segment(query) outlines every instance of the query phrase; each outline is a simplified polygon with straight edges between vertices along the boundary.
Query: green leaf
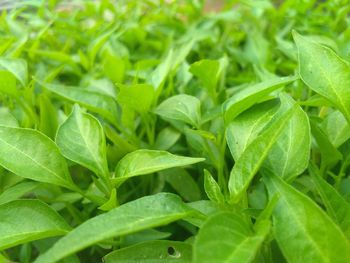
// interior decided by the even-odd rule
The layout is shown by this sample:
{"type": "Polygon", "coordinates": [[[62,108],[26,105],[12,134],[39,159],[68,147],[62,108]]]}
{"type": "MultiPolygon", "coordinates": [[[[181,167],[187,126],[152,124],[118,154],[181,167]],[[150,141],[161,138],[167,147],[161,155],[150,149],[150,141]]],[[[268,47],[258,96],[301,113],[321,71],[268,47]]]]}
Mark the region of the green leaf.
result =
{"type": "Polygon", "coordinates": [[[27,62],[23,59],[4,58],[0,58],[0,69],[4,69],[13,74],[16,78],[22,85],[24,87],[26,86],[28,81],[27,62]]]}
{"type": "Polygon", "coordinates": [[[154,146],[154,149],[159,150],[169,150],[179,139],[181,135],[181,133],[175,129],[171,127],[167,127],[163,129],[158,133],[154,146]]]}
{"type": "Polygon", "coordinates": [[[222,212],[209,218],[200,229],[195,241],[194,246],[193,262],[197,263],[214,262],[228,262],[243,263],[252,262],[256,256],[257,252],[270,230],[270,225],[268,221],[264,221],[260,226],[257,232],[254,232],[250,225],[245,221],[241,215],[229,212],[222,212]]]}
{"type": "Polygon", "coordinates": [[[235,94],[224,103],[223,106],[225,121],[229,123],[231,121],[235,118],[241,113],[255,104],[262,101],[264,98],[272,92],[278,89],[282,86],[294,81],[298,78],[294,76],[288,77],[281,77],[267,80],[260,83],[254,84],[240,91],[235,94]]]}
{"type": "Polygon", "coordinates": [[[350,205],[339,193],[336,189],[335,189],[322,178],[316,168],[312,164],[310,167],[310,174],[316,186],[316,188],[319,193],[326,208],[328,213],[331,217],[341,228],[349,239],[350,235],[350,205]]]}
{"type": "Polygon", "coordinates": [[[55,139],[55,137],[58,125],[58,116],[56,109],[50,100],[50,98],[45,95],[41,95],[40,97],[39,95],[40,115],[39,130],[45,134],[52,139],[55,139]]]}
{"type": "Polygon", "coordinates": [[[350,262],[350,247],[349,242],[338,227],[315,202],[286,183],[279,177],[272,174],[264,177],[265,182],[270,196],[277,194],[280,196],[273,214],[273,224],[275,237],[279,246],[288,262],[350,262]]]}
{"type": "MultiPolygon", "coordinates": [[[[267,157],[263,165],[264,169],[268,170],[274,174],[277,174],[287,180],[294,178],[302,173],[307,168],[309,161],[311,142],[311,136],[309,120],[305,112],[298,106],[293,115],[282,131],[267,157]]],[[[282,96],[282,106],[286,107],[286,110],[291,107],[292,107],[295,102],[290,96],[282,96]]]]}
{"type": "Polygon", "coordinates": [[[98,52],[110,37],[114,32],[118,29],[119,25],[115,25],[109,30],[94,38],[93,41],[91,41],[87,49],[89,58],[90,60],[90,64],[93,65],[97,54],[98,52]]]}
{"type": "Polygon", "coordinates": [[[3,70],[0,70],[0,93],[6,94],[15,98],[18,97],[18,92],[16,86],[16,79],[14,75],[11,72],[3,70]]]}
{"type": "Polygon", "coordinates": [[[184,204],[177,195],[161,193],[156,195],[143,197],[134,201],[129,202],[104,214],[102,214],[88,220],[74,229],[67,235],[54,244],[49,250],[38,258],[34,263],[43,263],[56,262],[61,259],[92,245],[109,238],[125,235],[146,229],[167,224],[190,215],[193,211],[184,204]]]}
{"type": "Polygon", "coordinates": [[[246,111],[238,116],[227,126],[226,133],[226,137],[228,146],[233,157],[235,161],[237,161],[249,144],[253,142],[259,134],[263,131],[266,126],[272,119],[274,115],[278,109],[278,105],[276,104],[275,100],[256,105],[246,111]]]}
{"type": "Polygon", "coordinates": [[[57,51],[37,50],[31,50],[31,54],[34,55],[35,55],[39,58],[40,56],[42,60],[43,59],[55,61],[62,63],[62,64],[71,66],[75,71],[79,72],[80,69],[79,68],[71,56],[63,52],[57,51]]]}
{"type": "Polygon", "coordinates": [[[11,114],[7,108],[1,107],[0,110],[0,124],[1,126],[18,127],[19,125],[17,119],[11,114]]]}
{"type": "Polygon", "coordinates": [[[118,115],[115,100],[109,96],[106,95],[99,92],[89,90],[78,87],[43,83],[40,82],[38,83],[48,90],[60,96],[73,102],[76,102],[87,108],[89,110],[97,113],[104,117],[112,123],[115,123],[118,115]]]}
{"type": "Polygon", "coordinates": [[[177,47],[172,47],[168,52],[166,56],[153,72],[147,77],[147,82],[152,84],[156,91],[164,84],[167,77],[183,62],[197,40],[195,37],[190,40],[177,47]]]}
{"type": "Polygon", "coordinates": [[[164,179],[167,183],[169,183],[174,190],[186,201],[196,201],[200,199],[201,197],[201,191],[197,183],[194,179],[189,172],[182,168],[172,168],[174,169],[167,170],[160,172],[160,174],[164,179]]]}
{"type": "Polygon", "coordinates": [[[321,168],[323,169],[329,166],[331,166],[330,167],[334,165],[340,160],[343,158],[342,154],[334,147],[325,133],[318,125],[316,120],[310,117],[310,121],[312,134],[319,147],[319,150],[321,154],[321,168]]]}
{"type": "Polygon", "coordinates": [[[30,129],[16,128],[0,126],[0,165],[14,173],[22,177],[34,180],[58,185],[73,189],[75,188],[69,173],[67,165],[54,142],[40,132],[30,129]]]}
{"type": "Polygon", "coordinates": [[[0,250],[4,249],[35,240],[41,239],[54,236],[63,235],[69,232],[70,228],[60,215],[46,204],[38,200],[19,200],[0,205],[0,230],[1,234],[0,239],[0,250]]]}
{"type": "Polygon", "coordinates": [[[111,191],[110,197],[109,200],[99,207],[98,208],[103,211],[108,211],[118,206],[118,203],[116,190],[114,187],[111,191]]]}
{"type": "Polygon", "coordinates": [[[192,245],[183,242],[162,240],[155,241],[151,241],[142,243],[132,246],[114,251],[108,254],[104,258],[104,263],[112,263],[116,262],[120,263],[127,262],[162,263],[173,262],[184,263],[188,263],[192,261],[192,245]]]}
{"type": "Polygon", "coordinates": [[[169,98],[164,101],[156,108],[155,113],[165,118],[184,122],[193,126],[198,127],[200,122],[200,101],[196,97],[184,94],[180,94],[169,98]]]}
{"type": "Polygon", "coordinates": [[[304,83],[314,91],[323,96],[333,103],[344,115],[348,122],[350,123],[350,92],[349,88],[350,84],[350,68],[347,62],[340,58],[334,51],[327,47],[314,42],[307,38],[302,36],[294,31],[293,36],[298,49],[299,69],[299,73],[304,83]]]}
{"type": "Polygon", "coordinates": [[[171,232],[163,232],[150,228],[152,229],[148,229],[135,233],[124,236],[123,240],[122,241],[122,246],[124,247],[134,245],[143,242],[159,240],[163,239],[168,238],[171,236],[171,232]]]}
{"type": "Polygon", "coordinates": [[[204,188],[207,195],[210,200],[219,203],[225,203],[225,198],[221,191],[220,187],[211,174],[208,170],[204,170],[204,188]]]}
{"type": "Polygon", "coordinates": [[[0,194],[0,205],[18,199],[24,195],[25,194],[33,190],[38,187],[39,184],[35,182],[22,182],[20,183],[15,185],[8,188],[0,194]]]}
{"type": "MultiPolygon", "coordinates": [[[[237,202],[241,197],[241,196],[248,187],[251,181],[267,157],[274,145],[280,135],[288,124],[289,121],[293,116],[298,107],[295,106],[290,109],[282,114],[275,120],[273,124],[263,132],[251,143],[247,146],[245,150],[237,160],[230,174],[229,184],[228,185],[232,202],[237,202]]],[[[279,115],[279,112],[275,113],[279,115]]]]}
{"type": "Polygon", "coordinates": [[[118,103],[135,111],[140,113],[144,113],[148,111],[151,107],[155,93],[154,89],[151,85],[145,84],[137,84],[128,86],[119,84],[118,86],[120,90],[117,96],[118,103]]]}
{"type": "Polygon", "coordinates": [[[189,71],[199,79],[200,79],[203,84],[209,91],[209,92],[213,92],[216,90],[216,86],[219,79],[219,73],[220,65],[219,61],[215,60],[213,60],[203,59],[192,64],[190,67],[189,71]]]}
{"type": "Polygon", "coordinates": [[[126,66],[126,62],[120,57],[116,54],[114,54],[111,52],[104,52],[103,57],[103,71],[106,76],[114,82],[117,83],[123,83],[124,78],[125,76],[126,66]]]}
{"type": "Polygon", "coordinates": [[[327,115],[327,116],[324,120],[321,125],[329,140],[335,148],[337,148],[350,138],[350,126],[342,113],[338,111],[334,111],[327,115]]]}
{"type": "Polygon", "coordinates": [[[141,149],[128,154],[117,164],[115,171],[115,175],[114,182],[118,185],[126,180],[131,177],[148,174],[171,168],[184,166],[201,162],[205,160],[204,158],[196,158],[174,155],[170,153],[165,151],[161,151],[141,149]]]}
{"type": "Polygon", "coordinates": [[[78,105],[75,105],[71,113],[64,123],[62,123],[57,132],[56,142],[63,156],[89,169],[99,176],[104,177],[109,177],[109,174],[106,156],[106,152],[105,137],[102,126],[96,118],[89,114],[83,113],[78,105]]]}

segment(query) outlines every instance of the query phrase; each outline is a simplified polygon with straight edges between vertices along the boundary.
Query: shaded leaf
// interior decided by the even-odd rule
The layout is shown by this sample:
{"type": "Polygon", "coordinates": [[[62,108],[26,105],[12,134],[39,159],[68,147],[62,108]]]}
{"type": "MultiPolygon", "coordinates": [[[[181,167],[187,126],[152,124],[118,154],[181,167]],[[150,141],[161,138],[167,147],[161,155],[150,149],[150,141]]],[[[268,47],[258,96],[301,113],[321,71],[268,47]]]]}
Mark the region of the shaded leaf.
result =
{"type": "Polygon", "coordinates": [[[38,200],[19,200],[0,205],[0,230],[1,234],[0,239],[0,250],[28,242],[34,240],[41,239],[53,236],[64,235],[70,230],[70,228],[60,215],[46,204],[38,200]]]}
{"type": "Polygon", "coordinates": [[[3,204],[17,199],[21,197],[25,194],[33,190],[38,187],[39,184],[35,182],[22,182],[20,183],[15,185],[8,188],[0,194],[0,204],[3,204]]]}
{"type": "Polygon", "coordinates": [[[166,240],[162,241],[158,240],[156,241],[151,241],[142,243],[115,251],[108,254],[104,257],[104,262],[108,263],[121,262],[135,262],[154,263],[173,262],[186,263],[191,262],[192,258],[192,245],[183,242],[173,241],[168,241],[166,240]]]}
{"type": "Polygon", "coordinates": [[[76,102],[87,108],[89,110],[97,113],[104,117],[112,123],[115,123],[118,115],[116,106],[116,102],[111,97],[106,95],[99,92],[89,90],[78,87],[61,85],[55,84],[49,84],[38,82],[48,90],[60,96],[73,102],[76,102]]]}
{"type": "Polygon", "coordinates": [[[160,175],[163,176],[164,180],[171,185],[171,186],[184,200],[189,201],[196,201],[200,199],[201,197],[201,192],[199,187],[197,183],[191,175],[191,174],[186,171],[185,169],[179,168],[174,168],[172,169],[160,172],[160,175]]]}
{"type": "Polygon", "coordinates": [[[326,208],[328,213],[334,220],[342,229],[348,238],[350,237],[350,205],[340,194],[340,193],[324,180],[313,165],[310,168],[310,173],[316,186],[316,188],[319,193],[326,208]]]}
{"type": "Polygon", "coordinates": [[[88,220],[74,229],[67,235],[58,241],[46,252],[39,257],[35,262],[42,263],[56,262],[61,259],[94,244],[109,238],[125,235],[146,229],[167,224],[190,215],[193,211],[185,205],[177,195],[161,193],[156,195],[144,197],[127,203],[104,214],[102,214],[88,220]]]}

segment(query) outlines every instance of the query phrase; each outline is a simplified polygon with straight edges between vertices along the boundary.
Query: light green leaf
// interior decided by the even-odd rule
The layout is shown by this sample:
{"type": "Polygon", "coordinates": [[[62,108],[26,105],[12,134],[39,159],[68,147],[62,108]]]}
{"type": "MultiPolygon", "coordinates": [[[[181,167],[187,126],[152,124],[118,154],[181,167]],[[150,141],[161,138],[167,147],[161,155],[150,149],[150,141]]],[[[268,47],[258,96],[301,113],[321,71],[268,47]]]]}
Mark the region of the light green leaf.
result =
{"type": "Polygon", "coordinates": [[[156,108],[155,113],[165,118],[173,120],[181,121],[194,126],[198,128],[200,121],[200,101],[196,97],[184,94],[180,94],[169,98],[164,101],[156,108]]]}
{"type": "Polygon", "coordinates": [[[350,76],[349,78],[350,68],[347,62],[340,58],[334,51],[327,47],[314,42],[307,38],[302,36],[294,31],[293,36],[298,49],[299,69],[299,73],[303,82],[313,90],[326,98],[330,101],[342,112],[349,123],[350,123],[350,76]]]}
{"type": "Polygon", "coordinates": [[[126,67],[126,63],[123,58],[119,57],[117,54],[113,54],[110,50],[109,52],[104,52],[103,57],[103,69],[104,73],[109,79],[115,83],[123,83],[123,82],[125,75],[126,67]]]}
{"type": "Polygon", "coordinates": [[[0,125],[5,126],[14,127],[18,127],[19,125],[17,119],[11,114],[7,108],[1,107],[0,110],[0,125]]]}
{"type": "Polygon", "coordinates": [[[117,100],[120,104],[133,110],[140,113],[144,113],[148,111],[150,108],[152,104],[155,93],[154,89],[151,85],[145,84],[137,84],[128,86],[119,84],[118,86],[120,90],[117,96],[117,100]]]}
{"type": "Polygon", "coordinates": [[[203,59],[192,64],[190,67],[189,71],[199,79],[200,79],[204,86],[206,88],[210,91],[208,92],[213,92],[216,90],[216,86],[219,79],[220,69],[220,65],[219,61],[215,60],[213,60],[203,59]]]}
{"type": "Polygon", "coordinates": [[[63,158],[54,142],[40,132],[30,129],[16,128],[0,126],[0,165],[14,173],[20,176],[34,180],[58,185],[73,189],[74,189],[74,185],[71,179],[65,159],[63,158]]]}
{"type": "Polygon", "coordinates": [[[167,224],[190,215],[193,211],[184,204],[177,195],[161,193],[156,195],[144,197],[127,203],[104,214],[102,214],[88,220],[77,227],[67,235],[54,244],[49,250],[38,258],[34,263],[47,263],[56,262],[61,259],[94,244],[109,238],[125,235],[146,229],[167,224]]]}
{"type": "Polygon", "coordinates": [[[175,46],[171,48],[168,52],[166,56],[153,72],[147,77],[147,82],[152,84],[155,90],[158,90],[164,83],[164,82],[169,75],[171,73],[183,62],[197,40],[198,39],[192,38],[191,40],[186,42],[181,45],[175,46]]]}
{"type": "Polygon", "coordinates": [[[310,174],[316,186],[316,188],[320,195],[329,215],[341,228],[349,239],[350,235],[350,204],[340,195],[338,191],[329,184],[321,177],[316,168],[311,165],[310,170],[310,174]]]}
{"type": "Polygon", "coordinates": [[[128,154],[117,164],[115,171],[115,175],[114,182],[118,185],[126,180],[131,177],[148,174],[171,168],[184,166],[201,162],[205,160],[204,158],[196,158],[174,155],[168,152],[164,151],[151,150],[141,149],[128,154]]]}
{"type": "Polygon", "coordinates": [[[277,194],[280,196],[273,214],[273,224],[275,237],[280,248],[287,261],[292,263],[297,262],[350,262],[350,246],[349,242],[339,228],[335,224],[317,204],[308,197],[304,195],[286,183],[279,177],[271,174],[271,175],[264,177],[270,196],[277,194]]]}
{"type": "Polygon", "coordinates": [[[96,118],[89,114],[82,112],[79,106],[75,105],[72,112],[64,123],[62,123],[57,132],[56,142],[63,156],[89,169],[99,176],[108,177],[109,174],[106,156],[106,152],[105,137],[102,126],[96,118]]]}
{"type": "Polygon", "coordinates": [[[243,263],[247,263],[253,261],[258,250],[269,232],[270,228],[269,222],[265,220],[259,227],[257,232],[255,233],[249,224],[245,221],[241,215],[229,212],[222,212],[209,218],[200,229],[194,244],[194,263],[228,262],[243,263]]]}
{"type": "Polygon", "coordinates": [[[28,80],[28,74],[27,63],[26,61],[22,59],[4,58],[0,58],[0,69],[4,69],[13,74],[22,85],[24,88],[27,84],[28,80]]]}
{"type": "Polygon", "coordinates": [[[56,133],[58,125],[58,116],[56,108],[55,108],[50,99],[50,98],[43,94],[39,96],[40,114],[39,130],[45,134],[49,137],[54,140],[56,133]]]}
{"type": "Polygon", "coordinates": [[[16,79],[14,75],[10,72],[5,70],[0,70],[0,94],[5,94],[11,96],[15,98],[18,97],[18,92],[16,86],[16,79]]]}
{"type": "Polygon", "coordinates": [[[204,188],[207,195],[210,200],[219,203],[225,203],[225,198],[221,191],[220,187],[211,174],[208,170],[204,170],[204,188]]]}
{"type": "Polygon", "coordinates": [[[75,62],[72,56],[60,51],[56,51],[40,50],[31,50],[31,55],[34,55],[43,59],[55,61],[62,63],[62,64],[71,66],[75,71],[79,72],[80,69],[75,62]]]}
{"type": "Polygon", "coordinates": [[[275,90],[279,89],[280,87],[296,80],[298,78],[294,76],[288,77],[281,77],[267,80],[260,83],[254,84],[243,89],[235,94],[224,103],[223,106],[225,121],[229,123],[231,121],[235,118],[241,113],[255,104],[262,101],[265,97],[275,90]]]}
{"type": "Polygon", "coordinates": [[[115,25],[109,30],[94,38],[93,41],[91,41],[87,49],[89,58],[90,60],[90,64],[93,65],[97,54],[98,52],[110,37],[114,32],[118,29],[119,25],[115,25]]]}
{"type": "Polygon", "coordinates": [[[279,115],[274,122],[251,143],[247,146],[245,150],[237,160],[230,174],[229,185],[228,185],[230,193],[231,199],[233,202],[237,202],[241,197],[242,193],[247,189],[251,181],[260,168],[263,163],[274,146],[278,138],[285,128],[297,109],[295,106],[285,112],[283,108],[283,114],[275,113],[279,115]]]}
{"type": "MultiPolygon", "coordinates": [[[[295,112],[271,149],[263,165],[263,167],[271,172],[280,176],[287,180],[294,178],[302,173],[307,168],[309,161],[311,142],[311,136],[309,120],[307,114],[298,106],[295,112]]],[[[282,101],[281,105],[287,109],[292,107],[295,102],[290,96],[281,96],[282,101]]]]}
{"type": "Polygon", "coordinates": [[[89,90],[78,87],[61,85],[55,84],[48,84],[39,82],[43,87],[52,92],[60,96],[73,102],[76,102],[87,108],[89,110],[97,113],[104,117],[112,123],[116,123],[118,114],[115,100],[109,96],[106,95],[99,92],[89,90]]]}
{"type": "Polygon", "coordinates": [[[327,116],[324,120],[321,125],[329,140],[335,148],[337,148],[350,138],[350,126],[342,113],[338,111],[334,111],[327,115],[327,116]]]}
{"type": "Polygon", "coordinates": [[[132,246],[111,252],[104,257],[104,263],[112,263],[116,262],[121,263],[141,262],[146,263],[165,263],[169,262],[188,263],[192,261],[192,245],[183,242],[162,240],[158,240],[156,241],[151,241],[142,243],[132,246]]]}
{"type": "Polygon", "coordinates": [[[116,190],[114,187],[111,191],[110,197],[107,202],[106,202],[98,208],[103,211],[108,211],[118,206],[118,203],[116,190]]]}
{"type": "Polygon", "coordinates": [[[274,99],[273,101],[265,102],[254,106],[238,116],[229,124],[226,130],[226,135],[227,143],[234,160],[238,160],[241,155],[245,150],[249,144],[255,140],[258,135],[262,132],[264,128],[272,119],[274,115],[278,109],[278,105],[274,99]]]}
{"type": "Polygon", "coordinates": [[[31,241],[59,235],[63,235],[69,232],[70,228],[60,215],[46,204],[38,200],[19,200],[0,205],[0,230],[1,234],[0,239],[0,250],[11,247],[31,241]]]}

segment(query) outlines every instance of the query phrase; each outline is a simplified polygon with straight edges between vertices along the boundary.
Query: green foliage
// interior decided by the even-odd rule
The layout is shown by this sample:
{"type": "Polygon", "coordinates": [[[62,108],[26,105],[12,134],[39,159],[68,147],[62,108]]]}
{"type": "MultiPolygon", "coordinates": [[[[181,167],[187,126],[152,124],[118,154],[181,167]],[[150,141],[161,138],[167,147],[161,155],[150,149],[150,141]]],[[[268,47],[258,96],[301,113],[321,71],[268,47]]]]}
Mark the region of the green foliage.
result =
{"type": "Polygon", "coordinates": [[[197,262],[307,263],[350,262],[350,117],[349,16],[350,4],[346,1],[320,1],[182,0],[176,1],[154,0],[43,1],[42,0],[1,2],[0,37],[0,262],[46,263],[61,262],[180,262],[184,263],[197,262]]]}

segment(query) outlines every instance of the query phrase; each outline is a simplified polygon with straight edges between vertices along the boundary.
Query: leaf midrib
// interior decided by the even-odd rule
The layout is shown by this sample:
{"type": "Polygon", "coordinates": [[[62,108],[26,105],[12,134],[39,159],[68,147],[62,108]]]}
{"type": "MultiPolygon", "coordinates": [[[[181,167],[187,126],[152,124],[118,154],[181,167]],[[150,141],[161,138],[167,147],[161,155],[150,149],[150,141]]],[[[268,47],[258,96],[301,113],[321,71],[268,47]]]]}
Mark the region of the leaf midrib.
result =
{"type": "MultiPolygon", "coordinates": [[[[26,153],[22,151],[16,147],[10,144],[1,138],[0,137],[0,141],[9,146],[9,147],[14,149],[18,152],[22,154],[32,161],[41,168],[45,170],[49,173],[53,175],[53,176],[61,181],[63,180],[63,185],[66,185],[65,178],[57,174],[53,171],[44,166],[40,163],[38,162],[29,155],[26,153]]],[[[13,169],[9,169],[6,167],[8,170],[12,170],[13,169]]]]}

